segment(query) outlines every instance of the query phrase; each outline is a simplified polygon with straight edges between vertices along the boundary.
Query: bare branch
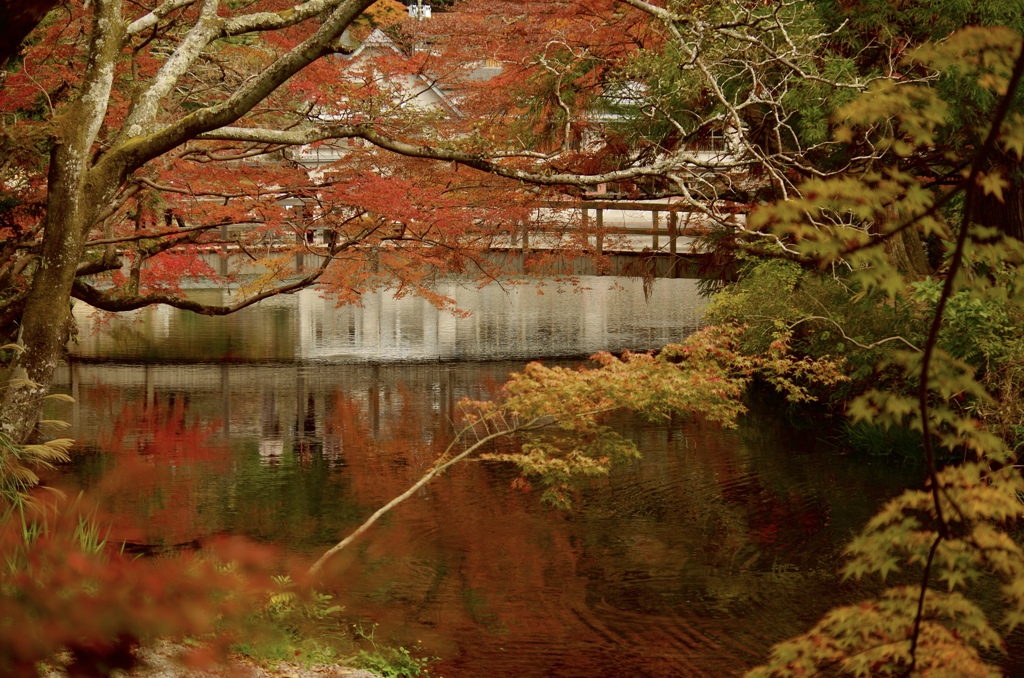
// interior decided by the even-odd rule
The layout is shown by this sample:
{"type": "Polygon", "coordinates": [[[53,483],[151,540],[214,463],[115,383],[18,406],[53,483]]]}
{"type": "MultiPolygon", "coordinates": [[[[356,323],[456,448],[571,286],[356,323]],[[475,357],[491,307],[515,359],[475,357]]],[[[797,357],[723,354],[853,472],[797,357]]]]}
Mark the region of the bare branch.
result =
{"type": "Polygon", "coordinates": [[[225,198],[236,198],[249,196],[251,194],[245,193],[207,192],[197,192],[193,190],[180,188],[164,184],[160,184],[144,177],[135,177],[139,183],[155,190],[159,191],[191,196],[207,196],[225,198]]]}
{"type": "Polygon", "coordinates": [[[437,476],[455,464],[460,462],[491,442],[500,438],[510,436],[526,430],[534,430],[550,422],[550,417],[544,417],[521,426],[508,428],[500,427],[480,438],[474,443],[458,454],[449,458],[452,451],[468,434],[477,431],[477,424],[471,424],[463,428],[448,447],[445,452],[430,470],[404,492],[393,499],[373,513],[369,518],[342,540],[323,554],[309,569],[309,574],[314,576],[318,574],[327,560],[347,547],[384,515],[414,494],[437,476]]]}
{"type": "Polygon", "coordinates": [[[873,342],[869,344],[863,344],[848,336],[842,326],[835,321],[829,318],[821,316],[808,316],[789,324],[788,328],[792,329],[805,322],[818,321],[826,322],[838,329],[843,339],[862,349],[869,350],[890,342],[895,341],[901,342],[915,352],[921,352],[921,349],[901,336],[893,336],[873,342]]]}
{"type": "Polygon", "coordinates": [[[232,18],[225,22],[223,26],[223,36],[233,36],[251,32],[259,32],[268,31],[291,27],[337,7],[344,0],[311,0],[278,12],[259,12],[232,18]]]}
{"type": "Polygon", "coordinates": [[[75,280],[72,290],[72,296],[99,309],[114,312],[120,312],[134,310],[148,306],[162,304],[208,316],[219,316],[231,314],[265,299],[284,294],[289,294],[313,285],[322,275],[331,259],[325,258],[324,263],[306,276],[250,296],[233,304],[221,306],[204,304],[165,293],[129,294],[125,295],[119,294],[115,291],[102,290],[79,279],[75,280]]]}
{"type": "Polygon", "coordinates": [[[225,127],[199,135],[199,139],[244,141],[285,145],[304,145],[326,140],[334,140],[348,138],[360,138],[382,149],[409,157],[453,162],[485,172],[534,184],[550,186],[565,185],[584,187],[602,183],[624,181],[646,176],[662,176],[680,165],[675,157],[643,166],[637,166],[592,175],[525,170],[502,164],[483,154],[473,154],[451,149],[401,141],[380,133],[368,125],[328,125],[284,132],[275,130],[237,127],[225,127]]]}
{"type": "Polygon", "coordinates": [[[157,25],[159,21],[168,16],[175,11],[191,5],[199,0],[168,0],[147,14],[132,22],[126,27],[126,34],[130,36],[138,34],[157,25]]]}
{"type": "Polygon", "coordinates": [[[222,225],[216,224],[211,224],[179,229],[160,233],[141,232],[132,234],[133,235],[86,241],[85,246],[87,248],[94,247],[103,245],[123,243],[144,240],[165,238],[169,236],[177,236],[194,232],[209,230],[218,228],[222,225]]]}

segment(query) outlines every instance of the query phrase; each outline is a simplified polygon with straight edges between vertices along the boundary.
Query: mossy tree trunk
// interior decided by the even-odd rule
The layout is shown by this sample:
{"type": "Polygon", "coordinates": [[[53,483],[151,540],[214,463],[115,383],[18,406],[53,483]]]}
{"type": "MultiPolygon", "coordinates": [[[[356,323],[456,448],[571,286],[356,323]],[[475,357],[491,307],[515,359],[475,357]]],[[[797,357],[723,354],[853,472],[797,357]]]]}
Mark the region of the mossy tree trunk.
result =
{"type": "Polygon", "coordinates": [[[153,12],[131,23],[121,20],[122,0],[95,0],[83,79],[73,100],[52,119],[52,148],[46,183],[46,212],[41,247],[21,316],[19,342],[24,350],[15,359],[0,404],[0,430],[19,443],[31,437],[67,340],[73,287],[90,234],[100,216],[136,169],[205,133],[236,122],[300,70],[333,50],[337,36],[376,0],[313,0],[281,13],[258,12],[227,21],[218,15],[218,2],[205,0],[195,25],[172,56],[149,81],[140,83],[119,132],[106,128],[117,65],[130,35],[147,31],[164,16],[153,12]],[[227,98],[169,123],[161,119],[161,102],[172,93],[181,77],[211,43],[226,36],[284,29],[317,19],[312,34],[227,98]]]}

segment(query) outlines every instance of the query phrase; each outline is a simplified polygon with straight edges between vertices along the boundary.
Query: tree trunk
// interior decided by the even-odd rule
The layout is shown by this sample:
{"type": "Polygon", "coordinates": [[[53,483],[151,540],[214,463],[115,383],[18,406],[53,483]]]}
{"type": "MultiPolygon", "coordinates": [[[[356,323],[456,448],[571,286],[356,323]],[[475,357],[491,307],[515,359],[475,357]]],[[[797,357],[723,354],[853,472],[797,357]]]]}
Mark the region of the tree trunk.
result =
{"type": "Polygon", "coordinates": [[[104,121],[115,72],[115,64],[120,57],[124,27],[120,13],[120,3],[113,0],[96,0],[92,23],[86,72],[77,98],[62,115],[54,119],[54,134],[47,179],[47,211],[40,258],[25,305],[20,331],[20,343],[23,349],[15,361],[0,409],[0,430],[17,442],[24,442],[32,435],[66,342],[70,311],[71,291],[88,232],[97,214],[97,206],[106,204],[123,177],[112,171],[90,170],[90,157],[104,121]]]}
{"type": "Polygon", "coordinates": [[[924,247],[919,234],[915,228],[907,228],[886,241],[885,248],[890,261],[900,271],[904,273],[910,278],[920,278],[932,273],[924,247]]]}
{"type": "Polygon", "coordinates": [[[1024,241],[1024,176],[1017,162],[1004,153],[999,153],[997,158],[987,170],[1000,172],[1010,185],[1003,190],[1001,199],[993,194],[986,195],[979,187],[974,187],[976,204],[972,220],[981,225],[998,229],[1007,236],[1024,241]]]}
{"type": "MultiPolygon", "coordinates": [[[[893,266],[899,271],[911,278],[921,278],[932,273],[925,249],[919,233],[915,227],[909,227],[886,239],[884,244],[886,255],[893,266]]],[[[885,211],[882,222],[875,225],[873,232],[881,234],[900,223],[902,219],[893,209],[889,208],[885,211]]]]}
{"type": "Polygon", "coordinates": [[[63,352],[69,326],[71,290],[83,248],[86,229],[83,225],[95,211],[84,182],[84,154],[59,143],[51,154],[47,219],[40,262],[34,274],[21,321],[20,344],[24,350],[15,361],[11,380],[5,392],[0,417],[0,429],[15,441],[24,442],[33,434],[46,395],[63,352]]]}

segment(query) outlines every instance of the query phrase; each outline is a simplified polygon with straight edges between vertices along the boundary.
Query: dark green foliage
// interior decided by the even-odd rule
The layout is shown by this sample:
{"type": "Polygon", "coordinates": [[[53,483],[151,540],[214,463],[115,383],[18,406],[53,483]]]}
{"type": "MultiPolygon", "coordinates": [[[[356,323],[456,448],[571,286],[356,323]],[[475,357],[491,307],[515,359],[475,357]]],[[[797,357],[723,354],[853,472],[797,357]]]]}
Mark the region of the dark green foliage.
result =
{"type": "Polygon", "coordinates": [[[842,432],[841,444],[845,447],[874,456],[885,457],[894,460],[909,460],[920,461],[924,455],[924,450],[921,442],[920,433],[903,427],[886,427],[862,421],[855,423],[847,423],[842,432]]]}
{"type": "Polygon", "coordinates": [[[711,323],[733,323],[744,327],[741,337],[742,350],[752,354],[763,351],[782,333],[792,334],[791,346],[798,355],[820,358],[828,357],[842,361],[850,380],[818,394],[822,401],[840,405],[869,386],[895,381],[899,377],[878,365],[893,348],[919,344],[925,328],[921,311],[904,298],[889,299],[877,292],[864,293],[851,278],[840,270],[833,275],[823,275],[782,260],[750,260],[739,280],[714,296],[704,318],[711,323]]]}
{"type": "MultiPolygon", "coordinates": [[[[929,485],[926,490],[909,490],[887,503],[848,548],[847,577],[893,577],[920,584],[893,586],[872,600],[831,611],[809,632],[775,647],[767,665],[751,672],[751,676],[793,676],[826,671],[836,675],[894,675],[999,676],[991,660],[1003,646],[1002,636],[1024,621],[1024,552],[1010,532],[1024,515],[1024,484],[1007,443],[1020,422],[1017,336],[1024,325],[1015,270],[1024,262],[1024,244],[1002,230],[971,225],[980,194],[1002,201],[1009,181],[990,161],[998,138],[982,129],[988,140],[966,160],[972,168],[956,188],[965,193],[964,219],[950,238],[952,252],[943,284],[907,279],[885,256],[883,245],[869,236],[857,239],[855,247],[841,241],[855,231],[821,229],[821,219],[845,209],[868,220],[895,197],[910,224],[931,218],[936,202],[922,193],[912,201],[905,200],[921,187],[921,176],[892,170],[817,182],[800,205],[773,205],[757,217],[774,226],[773,232],[805,240],[800,250],[822,262],[849,263],[854,290],[907,304],[929,327],[916,345],[894,347],[879,358],[879,364],[899,377],[895,383],[876,385],[848,403],[853,433],[862,436],[909,430],[921,433],[929,485]],[[991,621],[969,595],[984,576],[994,576],[1002,583],[1003,619],[991,621]],[[960,461],[940,469],[943,456],[960,461]]],[[[1020,35],[1001,29],[967,29],[919,52],[920,63],[943,69],[957,68],[999,102],[998,115],[1007,116],[1024,71],[1020,35]]],[[[882,120],[900,121],[891,146],[898,156],[911,157],[936,143],[951,120],[941,87],[919,88],[908,96],[889,87],[846,109],[852,124],[868,128],[882,120]]],[[[1019,156],[1024,137],[1019,118],[1012,118],[999,143],[1019,156]]],[[[943,232],[942,223],[930,223],[928,228],[943,232]]]]}

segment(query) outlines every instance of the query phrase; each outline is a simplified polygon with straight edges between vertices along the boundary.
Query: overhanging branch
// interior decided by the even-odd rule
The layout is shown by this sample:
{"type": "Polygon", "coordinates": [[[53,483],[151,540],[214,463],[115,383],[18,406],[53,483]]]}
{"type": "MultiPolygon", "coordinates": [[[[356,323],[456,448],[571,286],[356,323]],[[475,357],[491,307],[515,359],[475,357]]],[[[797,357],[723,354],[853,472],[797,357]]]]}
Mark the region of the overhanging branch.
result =
{"type": "MultiPolygon", "coordinates": [[[[95,240],[88,241],[84,244],[86,248],[111,244],[116,244],[143,240],[158,239],[186,234],[218,228],[221,226],[213,223],[213,225],[205,225],[181,229],[160,233],[140,232],[127,236],[95,240]]],[[[171,244],[171,247],[181,243],[181,239],[171,244]]]]}
{"type": "Polygon", "coordinates": [[[321,277],[331,259],[326,257],[324,264],[302,278],[247,297],[233,304],[223,305],[204,304],[167,293],[123,294],[116,290],[104,290],[78,279],[73,284],[72,297],[85,302],[98,309],[111,312],[122,312],[135,310],[153,305],[161,304],[207,316],[221,316],[231,314],[265,299],[284,294],[292,293],[311,286],[321,277]]]}
{"type": "Polygon", "coordinates": [[[295,146],[310,144],[322,141],[357,138],[362,139],[380,148],[402,156],[451,162],[488,173],[537,185],[586,187],[606,183],[632,180],[643,177],[657,177],[678,169],[677,164],[666,160],[643,166],[638,166],[596,174],[586,174],[534,171],[504,165],[483,154],[473,154],[457,150],[401,141],[380,133],[369,125],[327,125],[296,130],[282,131],[258,128],[226,127],[198,135],[198,139],[208,140],[253,142],[295,146]]]}

